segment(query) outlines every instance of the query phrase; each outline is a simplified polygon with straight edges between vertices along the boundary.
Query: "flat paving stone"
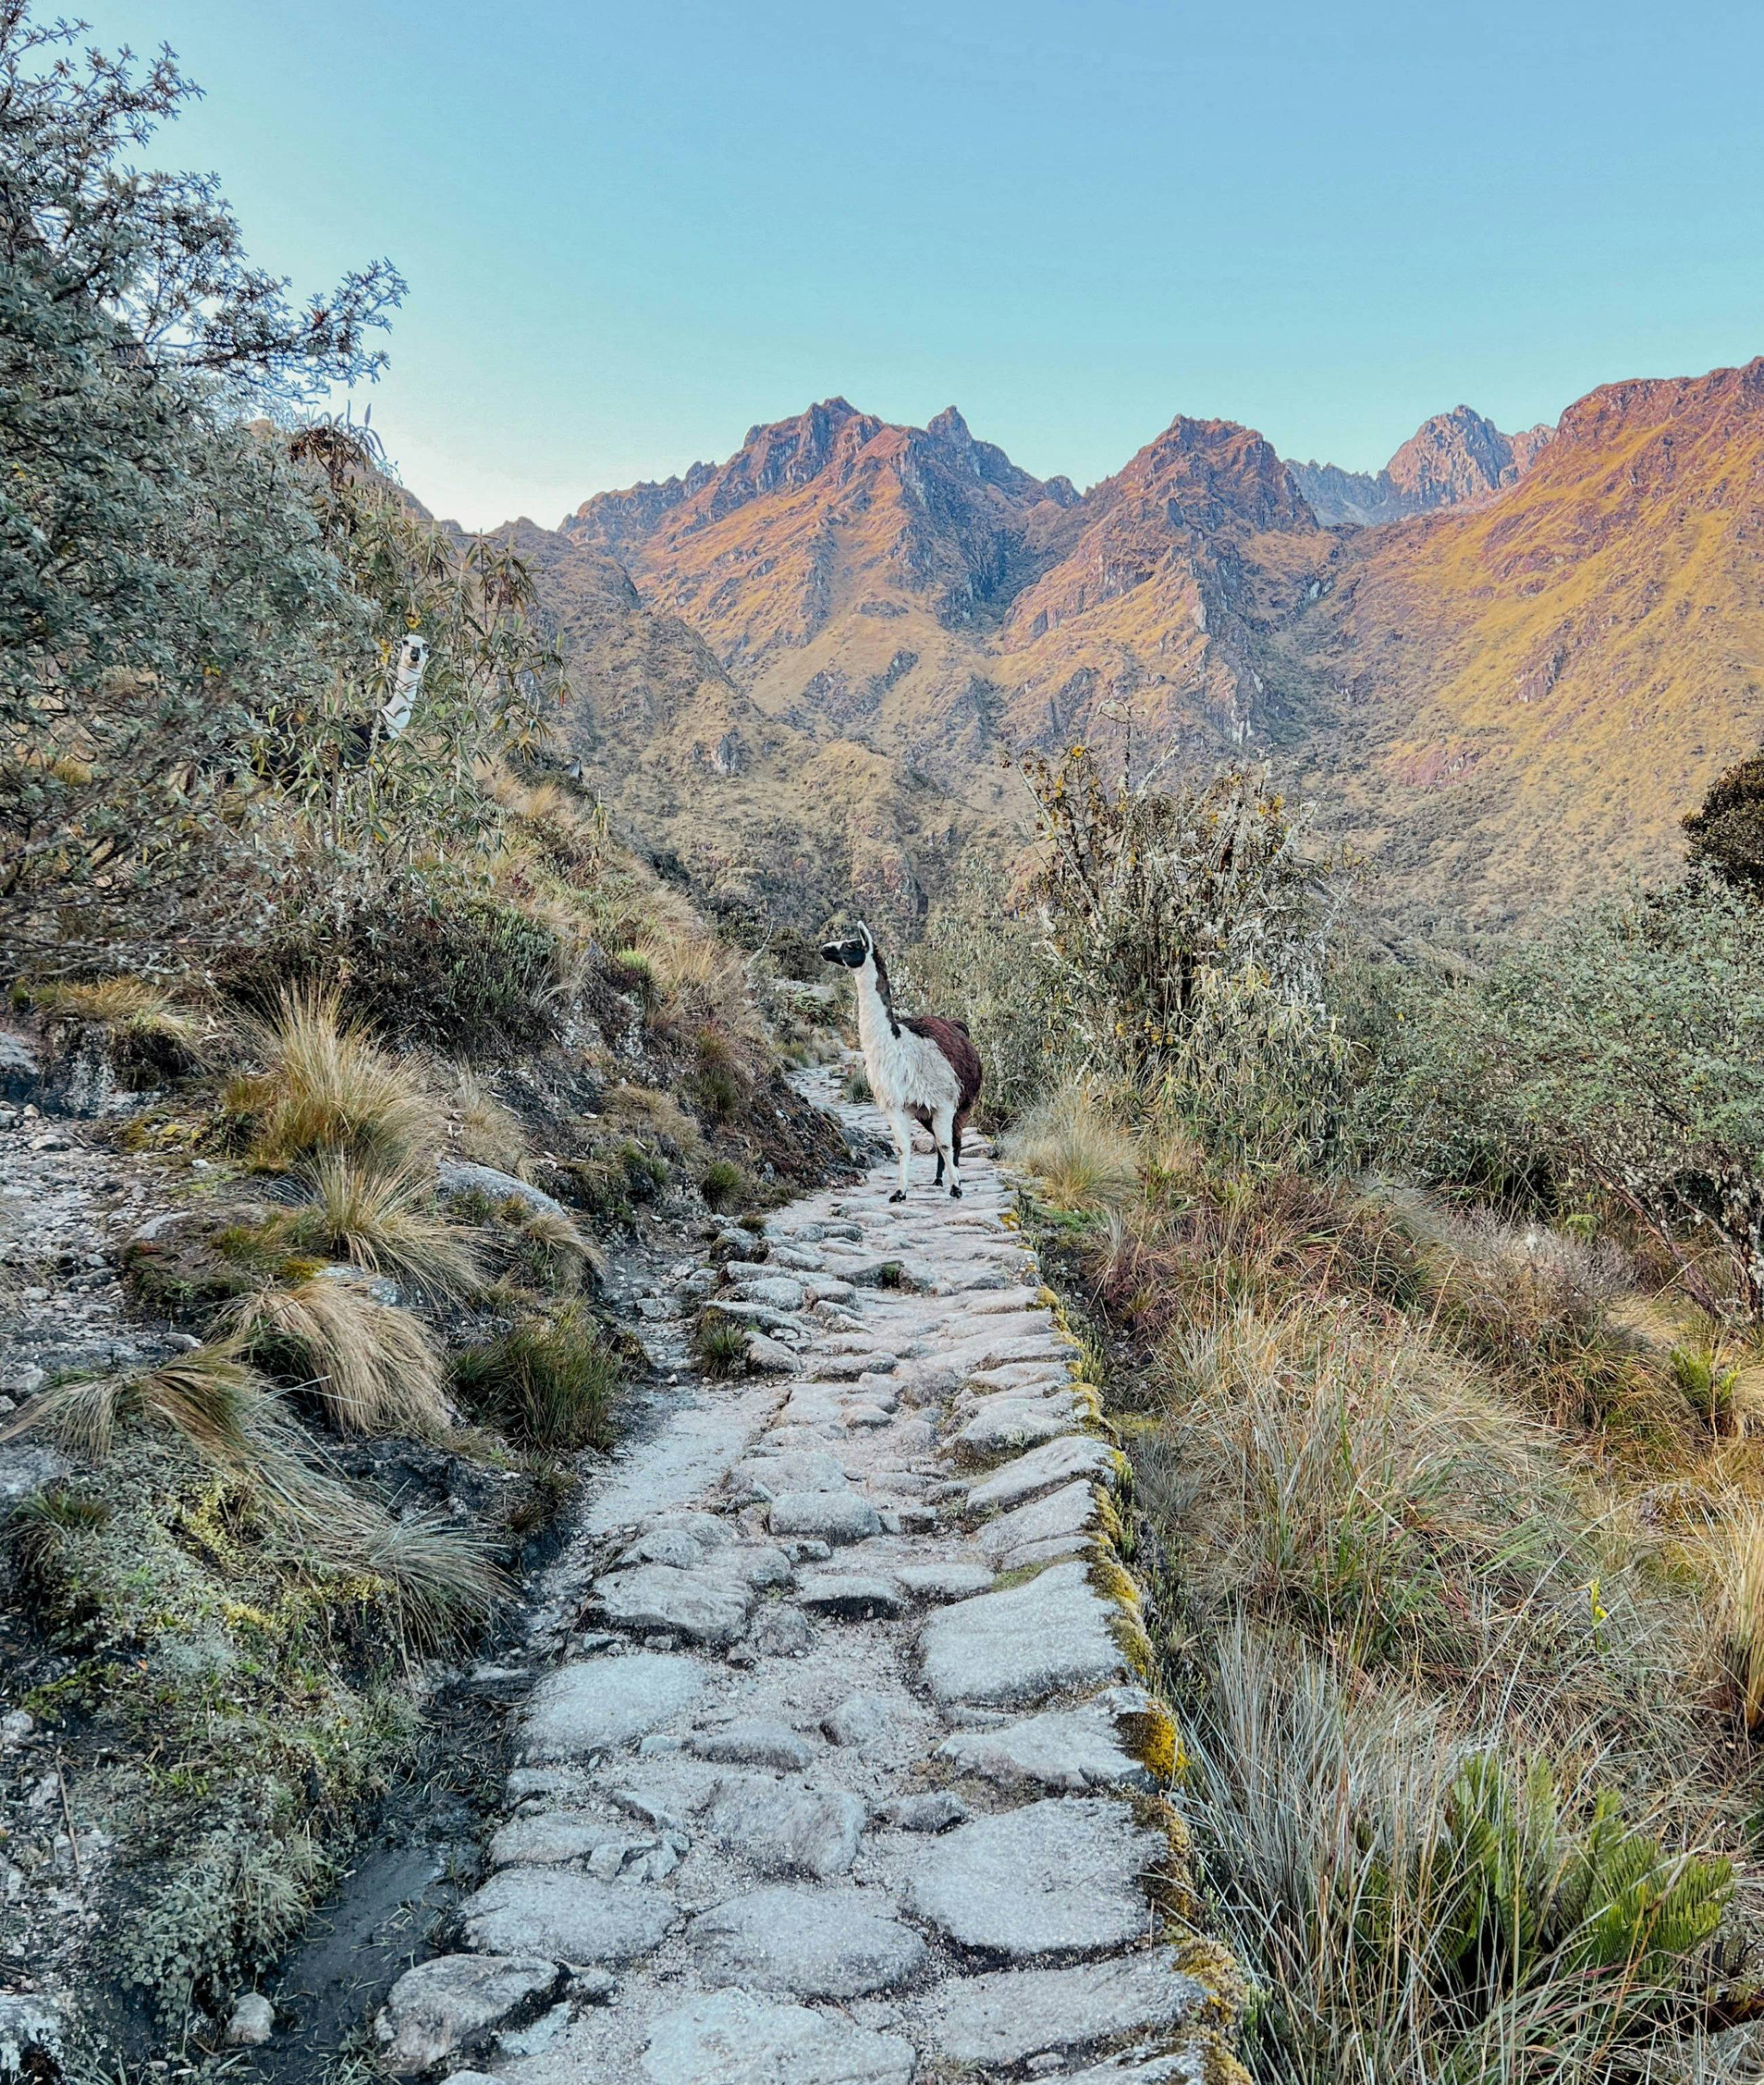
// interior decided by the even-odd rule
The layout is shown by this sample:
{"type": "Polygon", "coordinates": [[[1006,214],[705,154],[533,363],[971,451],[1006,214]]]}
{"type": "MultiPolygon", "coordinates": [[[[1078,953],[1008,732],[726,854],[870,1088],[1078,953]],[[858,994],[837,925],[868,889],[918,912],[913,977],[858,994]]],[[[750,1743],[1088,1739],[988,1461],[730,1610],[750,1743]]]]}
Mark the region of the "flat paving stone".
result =
{"type": "Polygon", "coordinates": [[[916,1599],[929,1602],[949,1602],[967,1599],[990,1588],[995,1573],[988,1565],[957,1561],[899,1566],[894,1574],[903,1589],[916,1599]]]}
{"type": "Polygon", "coordinates": [[[1047,1443],[1005,1464],[989,1476],[970,1488],[967,1503],[971,1510],[982,1511],[1007,1508],[1081,1477],[1113,1483],[1116,1473],[1116,1454],[1100,1442],[1087,1437],[1075,1436],[1047,1443]]]}
{"type": "Polygon", "coordinates": [[[1010,2065],[1047,2052],[1079,2053],[1118,2035],[1174,2028],[1187,2019],[1205,1997],[1201,1985],[1177,1969],[1172,1950],[1156,1949],[1070,1968],[1005,1971],[950,1981],[941,1991],[933,2028],[938,2051],[953,2062],[982,2066],[1010,2065]]]}
{"type": "Polygon", "coordinates": [[[831,1454],[801,1450],[788,1450],[778,1453],[757,1453],[742,1460],[731,1473],[730,1487],[738,1493],[752,1493],[774,1497],[781,1493],[841,1491],[848,1488],[848,1480],[842,1463],[831,1454]]]}
{"type": "Polygon", "coordinates": [[[916,2063],[912,2045],[899,2036],[871,2032],[834,2015],[731,1989],[696,1998],[654,2021],[643,2060],[643,2074],[651,2085],[911,2085],[916,2063]]]}
{"type": "Polygon", "coordinates": [[[1061,1692],[1115,1683],[1127,1678],[1126,1661],[1110,1629],[1111,1609],[1089,1585],[1084,1565],[1056,1564],[1024,1586],[982,1595],[942,1609],[928,1619],[920,1635],[920,1653],[926,1684],[939,1704],[1007,1708],[1031,1705],[1061,1692]]]}
{"type": "Polygon", "coordinates": [[[818,1539],[834,1544],[848,1544],[868,1539],[882,1532],[882,1523],[874,1507],[861,1493],[853,1491],[805,1491],[780,1493],[773,1498],[767,1510],[768,1526],[775,1536],[818,1539]]]}
{"type": "Polygon", "coordinates": [[[613,1883],[556,1868],[510,1867],[495,1875],[459,1908],[466,1938],[474,1949],[501,1953],[542,1955],[579,1964],[621,1964],[649,1952],[664,1939],[678,1916],[670,1900],[649,1888],[630,1883],[613,1883]]]}
{"type": "Polygon", "coordinates": [[[1081,1415],[1073,1400],[1068,1398],[1031,1403],[1007,1396],[990,1399],[955,1435],[956,1446],[976,1457],[1048,1441],[1073,1431],[1081,1415]]]}
{"type": "Polygon", "coordinates": [[[860,1751],[891,1738],[898,1730],[891,1705],[880,1696],[857,1694],[842,1701],[823,1718],[822,1728],[832,1743],[860,1751]]]}
{"type": "Polygon", "coordinates": [[[394,1983],[374,2027],[380,2061],[395,2076],[411,2076],[429,2070],[453,2053],[479,2039],[518,2011],[550,1997],[563,1975],[556,1960],[543,1956],[454,1954],[432,1958],[407,1971],[394,1983]]]}
{"type": "Polygon", "coordinates": [[[960,1772],[976,1773],[1004,1787],[1036,1785],[1076,1791],[1098,1788],[1149,1786],[1150,1777],[1121,1743],[1117,1722],[1123,1715],[1146,1713],[1152,1706],[1150,1696],[1137,1687],[1111,1689],[1073,1709],[1051,1710],[993,1729],[957,1730],[938,1744],[936,1756],[960,1772]]]}
{"type": "Polygon", "coordinates": [[[1203,2050],[1192,2049],[1149,2057],[1129,2056],[1111,2060],[1076,2073],[1061,2071],[1053,2081],[1053,2085],[1205,2085],[1208,2076],[1208,2061],[1203,2050]]]}
{"type": "Polygon", "coordinates": [[[1088,1478],[1080,1478],[1040,1498],[1032,1499],[987,1522],[977,1533],[978,1544],[990,1556],[999,1556],[1036,1541],[1086,1536],[1098,1518],[1095,1483],[1088,1478]]]}
{"type": "Polygon", "coordinates": [[[969,1822],[938,1838],[922,1858],[908,1885],[908,1909],[963,1945],[1019,1961],[1048,1953],[1092,1952],[1125,1945],[1146,1929],[1148,1903],[1136,1879],[1169,1849],[1158,1833],[1137,1827],[1126,1805],[1106,1798],[1054,1798],[969,1822]]]}
{"type": "Polygon", "coordinates": [[[816,1892],[775,1887],[733,1900],[697,1917],[689,1929],[688,1943],[699,1977],[804,1998],[850,1998],[900,1985],[916,1977],[927,1959],[925,1943],[913,1930],[877,1909],[860,1891],[816,1892]]]}
{"type": "Polygon", "coordinates": [[[517,1865],[552,1865],[584,1859],[606,1843],[627,1837],[618,1826],[584,1812],[565,1809],[512,1820],[499,1828],[491,1842],[488,1856],[493,1867],[517,1865]]]}
{"type": "Polygon", "coordinates": [[[622,1746],[679,1718],[700,1695],[706,1684],[705,1669],[688,1656],[657,1653],[639,1653],[623,1657],[605,1657],[562,1667],[543,1679],[533,1690],[522,1726],[522,1739],[529,1756],[539,1760],[567,1760],[622,1746]]]}
{"type": "Polygon", "coordinates": [[[802,1572],[798,1581],[796,1596],[801,1607],[840,1619],[854,1620],[896,1617],[907,1611],[908,1603],[900,1587],[891,1579],[874,1574],[850,1573],[830,1570],[802,1572]]]}
{"type": "Polygon", "coordinates": [[[711,1793],[705,1815],[708,1828],[722,1844],[741,1854],[762,1873],[826,1879],[850,1871],[867,1815],[861,1800],[847,1791],[813,1791],[796,1784],[781,1784],[752,1777],[729,1777],[717,1781],[711,1793]]]}
{"type": "Polygon", "coordinates": [[[670,1633],[689,1641],[718,1646],[731,1644],[746,1628],[753,1595],[745,1582],[725,1573],[681,1569],[669,1565],[652,1564],[606,1574],[595,1582],[594,1598],[601,1616],[611,1627],[670,1633]]]}
{"type": "Polygon", "coordinates": [[[693,1734],[686,1747],[697,1758],[716,1763],[768,1767],[784,1771],[802,1771],[810,1764],[815,1755],[814,1747],[786,1725],[754,1719],[738,1722],[693,1734]]]}

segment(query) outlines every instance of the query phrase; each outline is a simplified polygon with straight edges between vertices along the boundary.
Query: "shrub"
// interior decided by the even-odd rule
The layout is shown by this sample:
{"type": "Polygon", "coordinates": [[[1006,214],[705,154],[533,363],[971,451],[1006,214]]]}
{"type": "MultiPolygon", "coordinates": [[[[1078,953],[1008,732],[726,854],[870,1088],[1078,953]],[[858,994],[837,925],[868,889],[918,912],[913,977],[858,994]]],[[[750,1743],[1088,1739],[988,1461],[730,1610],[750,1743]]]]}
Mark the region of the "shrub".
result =
{"type": "Polygon", "coordinates": [[[1486,980],[1438,995],[1422,1020],[1409,1024],[1366,1093],[1362,1111],[1371,1147],[1438,1180],[1464,1178],[1468,1154],[1480,1151],[1515,1177],[1542,1157],[1556,1184],[1592,1183],[1646,1226],[1673,1258],[1685,1289],[1713,1316],[1764,1321],[1764,912],[1750,901],[1713,884],[1694,884],[1585,915],[1507,958],[1486,980]],[[1686,1232],[1717,1244],[1726,1259],[1727,1290],[1685,1246],[1686,1232]]]}
{"type": "Polygon", "coordinates": [[[392,1166],[410,1163],[430,1156],[440,1145],[444,1122],[433,1096],[416,1072],[368,1038],[361,1028],[342,1020],[338,994],[308,987],[284,992],[274,1020],[253,1025],[253,1040],[266,1067],[262,1072],[233,1081],[223,1098],[224,1109],[247,1133],[249,1161],[264,1170],[283,1170],[321,1152],[342,1153],[392,1166]]]}
{"type": "Polygon", "coordinates": [[[462,1399],[478,1416],[508,1431],[514,1437],[551,1453],[567,1453],[589,1446],[605,1450],[612,1446],[616,1399],[623,1373],[623,1362],[590,1316],[577,1305],[567,1305],[550,1317],[527,1319],[495,1340],[464,1350],[453,1360],[453,1384],[462,1399]]]}
{"type": "Polygon", "coordinates": [[[297,1245],[326,1252],[432,1296],[470,1293],[481,1285],[482,1276],[466,1229],[435,1213],[432,1178],[427,1166],[391,1168],[334,1150],[322,1154],[300,1170],[299,1181],[309,1199],[292,1218],[289,1236],[297,1245]]]}
{"type": "Polygon", "coordinates": [[[1146,785],[1109,787],[1089,749],[1073,747],[1057,767],[1035,758],[1025,770],[1041,818],[1041,845],[1029,894],[1043,914],[1061,1025],[1082,1038],[1093,1064],[1120,1064],[1136,1081],[1174,1068],[1202,1014],[1209,974],[1256,978],[1258,992],[1320,1021],[1324,921],[1317,893],[1324,868],[1305,860],[1300,849],[1310,814],[1271,789],[1265,771],[1237,768],[1166,795],[1146,785]]]}
{"type": "Polygon", "coordinates": [[[861,1062],[850,1067],[842,1083],[841,1089],[844,1098],[849,1103],[861,1104],[873,1102],[873,1098],[866,1069],[861,1062]]]}
{"type": "Polygon", "coordinates": [[[746,1196],[747,1191],[746,1176],[740,1166],[725,1157],[713,1160],[703,1172],[700,1183],[701,1192],[708,1205],[714,1210],[724,1210],[746,1196]]]}
{"type": "Polygon", "coordinates": [[[355,895],[333,912],[314,907],[272,929],[258,950],[228,966],[223,980],[235,996],[257,1004],[290,988],[321,996],[346,978],[351,1006],[369,1027],[385,1035],[476,1056],[536,1047],[555,1038],[559,1014],[560,943],[550,927],[509,902],[468,885],[451,872],[414,872],[355,895]]]}
{"type": "Polygon", "coordinates": [[[1014,901],[1004,874],[971,849],[959,868],[953,894],[931,909],[920,942],[903,952],[900,967],[908,988],[925,1008],[964,1019],[982,1059],[986,1074],[976,1115],[982,1127],[993,1130],[1010,1122],[1077,1066],[1074,1031],[1062,1015],[1056,975],[1031,903],[1014,901]]]}
{"type": "Polygon", "coordinates": [[[408,1312],[379,1302],[354,1281],[317,1277],[291,1289],[268,1287],[228,1306],[223,1319],[258,1365],[311,1386],[337,1430],[345,1434],[406,1431],[432,1437],[445,1431],[449,1416],[442,1386],[439,1353],[425,1327],[408,1312]]]}

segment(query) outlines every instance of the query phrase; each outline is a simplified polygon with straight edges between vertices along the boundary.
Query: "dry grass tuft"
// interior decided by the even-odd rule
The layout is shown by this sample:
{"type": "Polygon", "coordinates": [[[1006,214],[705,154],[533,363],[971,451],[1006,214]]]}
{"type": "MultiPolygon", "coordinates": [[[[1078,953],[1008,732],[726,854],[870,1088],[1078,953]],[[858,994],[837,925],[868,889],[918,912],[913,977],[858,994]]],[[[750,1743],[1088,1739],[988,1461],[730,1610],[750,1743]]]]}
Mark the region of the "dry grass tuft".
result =
{"type": "Polygon", "coordinates": [[[1262,2085],[1435,2085],[1443,2079],[1530,2085],[1541,2079],[1681,2080],[1680,2038],[1697,2032],[1699,1972],[1732,1886],[1727,1862],[1685,1842],[1668,1802],[1611,1793],[1613,1761],[1594,1746],[1562,1770],[1531,1753],[1505,1750],[1451,1713],[1356,1683],[1290,1642],[1235,1625],[1211,1645],[1205,1711],[1184,1730],[1192,1760],[1188,1811],[1206,1866],[1211,1902],[1261,1997],[1243,2054],[1262,2085]]]}
{"type": "Polygon", "coordinates": [[[1133,1138],[1114,1119],[1094,1087],[1081,1081],[1065,1084],[1031,1110],[1005,1140],[1005,1156],[1035,1177],[1042,1198],[1055,1208],[1070,1213],[1122,1205],[1138,1187],[1138,1150],[1133,1138]]]}
{"type": "Polygon", "coordinates": [[[352,1281],[320,1276],[290,1289],[267,1287],[229,1306],[223,1319],[250,1353],[267,1362],[280,1362],[283,1373],[304,1372],[338,1432],[346,1434],[404,1432],[432,1438],[445,1431],[450,1419],[437,1346],[424,1326],[407,1311],[380,1302],[352,1281]]]}
{"type": "Polygon", "coordinates": [[[451,1144],[459,1157],[472,1162],[488,1166],[517,1178],[526,1178],[532,1153],[528,1138],[516,1115],[498,1098],[487,1080],[477,1072],[465,1069],[457,1077],[449,1111],[451,1144]]]}
{"type": "Polygon", "coordinates": [[[325,1251],[431,1297],[470,1295],[482,1286],[482,1276],[467,1229],[435,1212],[432,1176],[427,1165],[392,1166],[330,1149],[302,1167],[298,1178],[310,1199],[295,1216],[290,1235],[299,1246],[325,1251]]]}
{"type": "Polygon", "coordinates": [[[31,1002],[53,1019],[100,1029],[115,1042],[150,1057],[180,1059],[193,1067],[204,1061],[207,1037],[204,1021],[161,986],[139,978],[116,977],[89,982],[57,983],[31,989],[31,1002]]]}
{"type": "Polygon", "coordinates": [[[408,1166],[430,1157],[441,1146],[445,1130],[444,1114],[419,1073],[342,1018],[337,992],[309,989],[284,994],[275,1020],[253,1024],[249,1036],[266,1070],[232,1081],[223,1099],[227,1113],[249,1126],[249,1162],[265,1170],[285,1170],[320,1152],[338,1152],[385,1165],[408,1166]]]}

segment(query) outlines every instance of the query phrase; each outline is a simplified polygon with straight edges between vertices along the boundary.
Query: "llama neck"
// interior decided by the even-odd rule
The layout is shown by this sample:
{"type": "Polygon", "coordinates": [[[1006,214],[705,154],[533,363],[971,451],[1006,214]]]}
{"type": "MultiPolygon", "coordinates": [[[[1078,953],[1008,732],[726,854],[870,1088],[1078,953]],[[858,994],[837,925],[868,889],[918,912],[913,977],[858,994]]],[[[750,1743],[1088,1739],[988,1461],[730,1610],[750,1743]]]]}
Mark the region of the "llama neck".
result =
{"type": "Polygon", "coordinates": [[[889,1000],[882,990],[874,961],[868,958],[855,975],[855,982],[860,1039],[866,1055],[893,1039],[898,1033],[889,1000]]]}

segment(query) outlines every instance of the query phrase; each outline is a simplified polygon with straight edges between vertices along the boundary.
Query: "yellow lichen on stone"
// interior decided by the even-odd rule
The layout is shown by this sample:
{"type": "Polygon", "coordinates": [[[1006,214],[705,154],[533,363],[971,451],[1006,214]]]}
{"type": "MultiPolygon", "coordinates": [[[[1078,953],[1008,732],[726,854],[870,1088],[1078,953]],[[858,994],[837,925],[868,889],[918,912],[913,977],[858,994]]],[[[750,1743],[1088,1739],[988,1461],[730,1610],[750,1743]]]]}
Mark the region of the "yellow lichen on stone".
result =
{"type": "Polygon", "coordinates": [[[1169,1785],[1185,1776],[1188,1763],[1174,1717],[1161,1702],[1154,1701],[1146,1711],[1126,1713],[1117,1719],[1117,1732],[1129,1752],[1158,1784],[1169,1785]]]}

